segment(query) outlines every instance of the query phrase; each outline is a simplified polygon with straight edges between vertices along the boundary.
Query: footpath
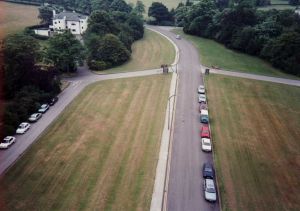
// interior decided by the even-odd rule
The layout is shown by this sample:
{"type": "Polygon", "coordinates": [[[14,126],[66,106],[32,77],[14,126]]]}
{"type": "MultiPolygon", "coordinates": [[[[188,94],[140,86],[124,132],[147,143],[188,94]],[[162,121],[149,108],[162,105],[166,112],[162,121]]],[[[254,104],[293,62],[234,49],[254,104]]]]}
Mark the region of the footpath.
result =
{"type": "Polygon", "coordinates": [[[150,209],[150,211],[159,211],[163,210],[164,203],[165,199],[165,195],[167,187],[168,181],[167,183],[169,163],[170,154],[169,156],[170,144],[172,139],[173,129],[173,120],[175,115],[176,97],[177,88],[178,80],[178,69],[175,73],[174,68],[177,64],[179,59],[179,51],[176,45],[171,39],[157,31],[152,30],[160,34],[170,41],[173,45],[175,49],[176,53],[175,59],[171,67],[173,71],[172,76],[170,87],[168,100],[168,104],[166,108],[164,126],[162,135],[161,140],[161,144],[160,148],[159,157],[156,169],[156,173],[153,191],[150,209]]]}

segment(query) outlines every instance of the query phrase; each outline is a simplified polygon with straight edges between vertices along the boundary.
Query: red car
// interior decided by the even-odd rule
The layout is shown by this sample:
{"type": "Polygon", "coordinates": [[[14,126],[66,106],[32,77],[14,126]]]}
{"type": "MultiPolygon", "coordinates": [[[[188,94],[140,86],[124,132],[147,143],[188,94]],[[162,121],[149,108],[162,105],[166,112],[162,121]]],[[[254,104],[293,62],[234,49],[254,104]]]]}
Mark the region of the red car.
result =
{"type": "Polygon", "coordinates": [[[202,126],[200,135],[202,139],[203,138],[210,138],[210,131],[208,126],[206,125],[204,126],[202,126]]]}

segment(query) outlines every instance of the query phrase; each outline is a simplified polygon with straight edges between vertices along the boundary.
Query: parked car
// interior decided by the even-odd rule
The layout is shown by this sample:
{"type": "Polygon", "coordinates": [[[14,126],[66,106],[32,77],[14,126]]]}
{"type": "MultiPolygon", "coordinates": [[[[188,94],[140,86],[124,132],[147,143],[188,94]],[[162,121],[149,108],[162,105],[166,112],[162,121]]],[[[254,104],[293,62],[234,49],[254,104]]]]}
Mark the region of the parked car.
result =
{"type": "Polygon", "coordinates": [[[21,123],[18,127],[16,131],[17,134],[23,134],[30,128],[30,124],[26,122],[22,122],[24,123],[21,123]]]}
{"type": "Polygon", "coordinates": [[[9,146],[13,144],[14,143],[15,143],[16,138],[12,136],[6,136],[2,141],[0,144],[0,149],[5,149],[9,148],[9,146]]]}
{"type": "Polygon", "coordinates": [[[47,104],[42,104],[38,111],[40,113],[44,113],[49,109],[49,105],[47,104]]]}
{"type": "Polygon", "coordinates": [[[216,202],[217,198],[216,190],[215,186],[214,181],[213,179],[205,179],[204,182],[204,194],[205,200],[209,201],[210,202],[216,202]]]}
{"type": "Polygon", "coordinates": [[[203,169],[202,174],[203,172],[203,178],[209,178],[214,179],[214,171],[213,166],[209,163],[204,163],[203,165],[203,169]]]}
{"type": "Polygon", "coordinates": [[[206,103],[206,96],[203,94],[199,94],[199,99],[198,97],[199,103],[206,103]]]}
{"type": "Polygon", "coordinates": [[[198,88],[198,93],[201,94],[205,94],[205,87],[202,85],[201,84],[198,88]]]}
{"type": "Polygon", "coordinates": [[[208,125],[203,125],[201,128],[201,133],[200,134],[201,138],[210,138],[210,131],[208,125]]]}
{"type": "Polygon", "coordinates": [[[209,122],[208,110],[202,109],[200,112],[200,121],[201,123],[208,124],[209,122]]]}
{"type": "Polygon", "coordinates": [[[28,120],[31,122],[35,122],[41,118],[42,117],[42,113],[35,113],[31,115],[28,120]]]}
{"type": "Polygon", "coordinates": [[[176,37],[176,39],[179,39],[180,41],[181,37],[181,36],[177,34],[176,37]]]}
{"type": "Polygon", "coordinates": [[[208,110],[207,104],[205,102],[201,102],[203,103],[200,103],[199,107],[199,111],[201,114],[201,110],[204,110],[202,109],[207,110],[208,110]]]}
{"type": "Polygon", "coordinates": [[[212,151],[212,147],[211,140],[208,138],[202,138],[201,140],[202,146],[202,150],[206,152],[211,152],[212,151]]]}
{"type": "Polygon", "coordinates": [[[52,106],[58,101],[58,97],[57,96],[53,98],[52,98],[49,103],[50,106],[52,106]]]}

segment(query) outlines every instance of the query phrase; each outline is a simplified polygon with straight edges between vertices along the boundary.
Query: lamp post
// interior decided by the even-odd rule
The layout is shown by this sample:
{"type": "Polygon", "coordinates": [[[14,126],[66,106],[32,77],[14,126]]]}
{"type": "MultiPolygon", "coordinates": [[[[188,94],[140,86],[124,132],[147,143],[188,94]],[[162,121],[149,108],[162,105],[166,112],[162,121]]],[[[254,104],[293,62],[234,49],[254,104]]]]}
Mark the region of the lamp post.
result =
{"type": "Polygon", "coordinates": [[[170,96],[169,95],[168,102],[168,131],[170,128],[170,111],[171,113],[170,108],[170,102],[171,98],[177,96],[174,94],[170,96]]]}

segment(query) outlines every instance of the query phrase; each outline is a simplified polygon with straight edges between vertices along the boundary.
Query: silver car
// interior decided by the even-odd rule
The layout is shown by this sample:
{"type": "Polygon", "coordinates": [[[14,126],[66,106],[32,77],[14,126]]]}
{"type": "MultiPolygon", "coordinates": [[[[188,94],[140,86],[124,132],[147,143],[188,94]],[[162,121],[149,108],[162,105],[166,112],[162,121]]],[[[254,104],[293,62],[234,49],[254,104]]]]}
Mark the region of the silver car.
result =
{"type": "Polygon", "coordinates": [[[20,124],[16,131],[17,134],[23,134],[30,128],[30,124],[26,122],[24,122],[20,124]]]}
{"type": "Polygon", "coordinates": [[[40,113],[44,113],[49,109],[49,105],[48,104],[44,104],[42,105],[41,105],[40,109],[37,111],[40,113]]]}
{"type": "Polygon", "coordinates": [[[31,115],[28,120],[31,122],[35,122],[41,118],[42,116],[42,114],[40,113],[35,113],[31,115]]]}
{"type": "Polygon", "coordinates": [[[199,99],[198,97],[199,103],[206,103],[206,96],[203,94],[199,94],[199,99]]]}
{"type": "Polygon", "coordinates": [[[217,198],[216,190],[215,186],[214,181],[213,179],[205,179],[204,182],[204,194],[205,200],[209,201],[210,202],[216,202],[217,198]]]}
{"type": "Polygon", "coordinates": [[[205,87],[202,85],[201,84],[198,88],[198,93],[201,94],[205,94],[205,87]]]}
{"type": "Polygon", "coordinates": [[[16,138],[12,136],[6,136],[2,141],[0,144],[0,149],[8,149],[10,145],[13,145],[11,144],[15,143],[16,138]]]}

